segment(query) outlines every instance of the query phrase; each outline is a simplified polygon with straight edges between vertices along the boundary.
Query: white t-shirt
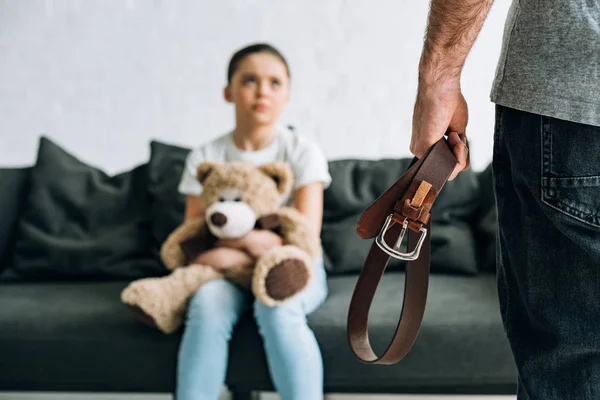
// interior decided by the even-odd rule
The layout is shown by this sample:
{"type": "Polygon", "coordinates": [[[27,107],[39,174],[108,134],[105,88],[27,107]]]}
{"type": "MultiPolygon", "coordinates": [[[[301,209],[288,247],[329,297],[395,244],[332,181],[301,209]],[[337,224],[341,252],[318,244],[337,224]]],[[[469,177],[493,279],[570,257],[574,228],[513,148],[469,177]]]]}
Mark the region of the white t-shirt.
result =
{"type": "Polygon", "coordinates": [[[248,151],[240,150],[235,144],[232,131],[223,135],[191,151],[186,160],[186,165],[178,189],[180,193],[187,195],[199,195],[202,191],[202,186],[196,177],[197,166],[204,161],[212,161],[223,162],[240,161],[258,165],[276,161],[285,162],[290,165],[294,176],[294,185],[291,195],[283,200],[283,204],[291,204],[297,189],[310,183],[323,182],[325,189],[331,184],[331,177],[329,173],[327,160],[319,147],[307,138],[285,127],[278,127],[276,136],[270,144],[262,149],[255,151],[248,151]]]}

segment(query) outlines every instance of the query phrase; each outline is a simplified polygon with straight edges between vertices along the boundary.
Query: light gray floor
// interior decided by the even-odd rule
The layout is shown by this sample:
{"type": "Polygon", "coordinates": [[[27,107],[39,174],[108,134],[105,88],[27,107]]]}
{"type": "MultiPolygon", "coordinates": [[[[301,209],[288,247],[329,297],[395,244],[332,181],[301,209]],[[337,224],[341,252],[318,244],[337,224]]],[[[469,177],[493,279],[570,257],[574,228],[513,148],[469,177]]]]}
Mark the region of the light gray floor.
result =
{"type": "MultiPolygon", "coordinates": [[[[15,392],[0,392],[0,400],[172,400],[172,396],[160,394],[98,394],[76,393],[43,393],[23,392],[19,393],[15,392]]],[[[326,396],[326,400],[515,400],[516,396],[428,396],[406,395],[364,395],[332,394],[326,396]]],[[[280,400],[277,395],[270,393],[261,394],[261,400],[280,400]]],[[[225,391],[219,400],[229,400],[230,396],[225,391]]]]}

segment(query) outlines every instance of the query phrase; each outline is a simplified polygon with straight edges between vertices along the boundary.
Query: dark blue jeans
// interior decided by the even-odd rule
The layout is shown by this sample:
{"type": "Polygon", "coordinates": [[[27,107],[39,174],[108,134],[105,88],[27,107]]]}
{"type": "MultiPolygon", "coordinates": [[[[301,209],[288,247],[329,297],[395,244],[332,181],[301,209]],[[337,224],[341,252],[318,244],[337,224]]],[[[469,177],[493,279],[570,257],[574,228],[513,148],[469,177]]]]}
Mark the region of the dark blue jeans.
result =
{"type": "Polygon", "coordinates": [[[501,315],[519,373],[518,400],[551,400],[600,399],[600,127],[574,123],[497,106],[493,160],[494,182],[498,213],[498,240],[497,245],[498,285],[501,315]]]}

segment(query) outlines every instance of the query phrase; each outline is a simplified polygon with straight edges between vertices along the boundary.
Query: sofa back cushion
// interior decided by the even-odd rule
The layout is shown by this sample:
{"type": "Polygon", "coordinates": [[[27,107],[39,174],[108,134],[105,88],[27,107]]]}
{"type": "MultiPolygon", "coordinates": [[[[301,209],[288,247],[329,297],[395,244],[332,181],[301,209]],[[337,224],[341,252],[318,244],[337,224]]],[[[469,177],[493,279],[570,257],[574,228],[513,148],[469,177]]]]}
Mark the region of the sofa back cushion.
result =
{"type": "MultiPolygon", "coordinates": [[[[411,162],[410,158],[398,159],[364,160],[351,159],[331,161],[329,165],[332,178],[331,186],[326,190],[324,200],[324,218],[322,238],[328,272],[332,274],[356,273],[361,270],[373,240],[363,240],[356,235],[356,225],[361,214],[368,206],[402,175],[411,162]]],[[[478,209],[478,199],[479,185],[476,175],[469,170],[462,173],[454,180],[447,183],[435,202],[432,210],[431,235],[431,272],[476,274],[478,270],[476,261],[475,242],[471,225],[478,209]]],[[[388,270],[402,270],[405,266],[405,262],[391,258],[388,270]]]]}
{"type": "MultiPolygon", "coordinates": [[[[133,279],[146,276],[159,276],[167,273],[159,258],[159,248],[166,238],[183,220],[185,197],[177,191],[186,156],[191,149],[156,141],[152,142],[149,163],[111,177],[74,157],[46,137],[41,137],[37,162],[32,168],[0,170],[1,205],[4,213],[0,217],[0,280],[83,279],[133,279]]],[[[361,240],[356,233],[356,224],[362,212],[408,168],[411,158],[370,160],[352,159],[329,161],[332,184],[325,192],[322,238],[326,266],[329,274],[357,273],[361,270],[373,240],[361,240]]],[[[467,170],[445,185],[432,210],[432,272],[476,274],[478,262],[487,265],[491,256],[487,251],[481,252],[482,246],[489,245],[493,223],[486,223],[481,217],[490,213],[489,207],[483,210],[481,203],[488,191],[489,171],[477,174],[467,170]]],[[[391,258],[388,270],[403,270],[405,263],[391,258]]]]}
{"type": "Polygon", "coordinates": [[[156,258],[159,259],[159,250],[169,234],[182,223],[185,209],[185,196],[178,192],[178,187],[182,174],[186,157],[190,149],[152,140],[150,148],[150,159],[148,165],[148,188],[150,207],[152,214],[152,247],[156,258]]]}
{"type": "Polygon", "coordinates": [[[165,274],[164,269],[151,255],[151,217],[147,192],[147,165],[142,165],[120,174],[111,176],[79,160],[47,138],[41,137],[36,163],[31,169],[29,190],[25,198],[23,211],[18,220],[12,265],[0,274],[0,280],[49,280],[128,279],[165,274]]]}

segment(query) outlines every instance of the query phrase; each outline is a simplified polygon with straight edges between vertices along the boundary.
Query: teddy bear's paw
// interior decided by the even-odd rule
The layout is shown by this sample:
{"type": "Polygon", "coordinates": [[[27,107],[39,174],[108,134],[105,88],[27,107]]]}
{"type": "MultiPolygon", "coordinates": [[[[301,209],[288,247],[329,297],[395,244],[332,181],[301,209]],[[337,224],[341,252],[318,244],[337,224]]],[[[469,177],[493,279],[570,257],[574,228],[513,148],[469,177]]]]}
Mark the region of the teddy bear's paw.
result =
{"type": "Polygon", "coordinates": [[[281,304],[295,295],[306,287],[311,279],[312,264],[311,259],[306,252],[294,246],[288,245],[276,247],[263,255],[257,262],[252,282],[252,290],[255,296],[267,306],[276,306],[281,304]]]}
{"type": "Polygon", "coordinates": [[[131,305],[138,305],[143,299],[155,297],[161,289],[161,278],[148,278],[144,279],[141,279],[130,283],[121,293],[121,300],[125,303],[131,305]]]}
{"type": "Polygon", "coordinates": [[[165,296],[162,279],[158,278],[150,278],[131,283],[121,294],[122,301],[130,307],[135,317],[151,326],[156,327],[164,333],[170,333],[176,330],[182,322],[182,317],[172,310],[165,296]]]}
{"type": "Polygon", "coordinates": [[[305,288],[309,281],[310,275],[304,261],[297,259],[286,259],[273,266],[268,273],[265,279],[265,291],[268,297],[278,302],[282,302],[292,297],[305,288]]]}

